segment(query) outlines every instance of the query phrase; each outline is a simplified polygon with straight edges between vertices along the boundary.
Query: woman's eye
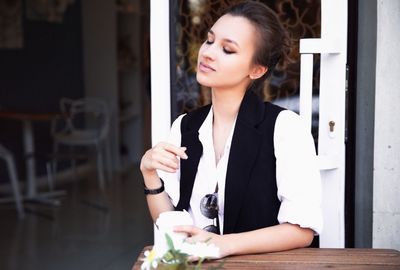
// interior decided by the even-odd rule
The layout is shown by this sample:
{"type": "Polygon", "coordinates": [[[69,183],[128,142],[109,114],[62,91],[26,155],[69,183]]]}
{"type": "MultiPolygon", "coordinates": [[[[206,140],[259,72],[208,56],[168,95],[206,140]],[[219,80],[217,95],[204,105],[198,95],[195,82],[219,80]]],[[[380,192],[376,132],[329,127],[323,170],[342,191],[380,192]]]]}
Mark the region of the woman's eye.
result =
{"type": "Polygon", "coordinates": [[[224,47],[223,49],[224,53],[228,54],[232,54],[235,52],[233,51],[232,51],[228,49],[227,49],[224,47]]]}
{"type": "MultiPolygon", "coordinates": [[[[222,49],[224,53],[228,54],[232,54],[235,53],[235,52],[225,47],[222,48],[222,49]]],[[[204,42],[208,45],[210,45],[214,43],[214,40],[210,39],[208,39],[204,42]]]]}

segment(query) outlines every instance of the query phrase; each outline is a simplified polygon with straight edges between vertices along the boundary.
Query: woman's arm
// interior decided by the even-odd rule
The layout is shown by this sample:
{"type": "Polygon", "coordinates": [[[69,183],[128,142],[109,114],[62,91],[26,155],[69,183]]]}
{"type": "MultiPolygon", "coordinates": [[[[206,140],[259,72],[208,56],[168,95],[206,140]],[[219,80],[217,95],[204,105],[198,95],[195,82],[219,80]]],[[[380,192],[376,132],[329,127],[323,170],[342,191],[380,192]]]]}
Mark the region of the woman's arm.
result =
{"type": "Polygon", "coordinates": [[[229,255],[233,255],[255,253],[270,252],[286,250],[297,248],[306,247],[310,245],[314,236],[314,231],[308,228],[301,228],[300,226],[287,223],[277,225],[252,231],[241,233],[224,235],[221,242],[222,250],[226,250],[229,255]]]}
{"type": "Polygon", "coordinates": [[[247,232],[222,235],[213,234],[193,226],[177,226],[174,231],[187,233],[192,237],[188,237],[187,241],[201,242],[206,241],[214,244],[220,248],[220,258],[225,257],[230,255],[249,254],[268,252],[273,252],[309,246],[313,240],[314,232],[313,230],[288,223],[287,223],[277,225],[260,229],[247,232]]]}
{"type": "MultiPolygon", "coordinates": [[[[146,198],[150,214],[154,223],[155,223],[160,213],[167,211],[171,211],[175,209],[174,208],[167,194],[164,189],[164,191],[158,194],[147,195],[146,198]]],[[[145,186],[149,189],[156,189],[162,186],[161,181],[156,172],[155,174],[147,175],[143,174],[145,186]]]]}
{"type": "Polygon", "coordinates": [[[149,189],[157,189],[161,187],[160,174],[165,184],[165,191],[159,194],[153,195],[148,194],[146,198],[151,216],[154,222],[156,221],[160,213],[167,211],[174,210],[174,206],[177,202],[179,191],[179,158],[186,159],[188,158],[185,152],[187,148],[183,147],[178,147],[181,142],[181,135],[180,131],[181,121],[184,115],[180,115],[173,123],[167,141],[159,143],[145,153],[141,160],[140,167],[144,180],[145,186],[149,189]]]}
{"type": "MultiPolygon", "coordinates": [[[[179,167],[179,161],[178,157],[183,159],[187,159],[187,155],[185,153],[186,147],[178,147],[168,143],[163,143],[158,144],[146,152],[142,158],[140,168],[144,179],[144,183],[147,189],[156,189],[161,188],[162,184],[156,170],[162,170],[166,172],[174,173],[179,167]]],[[[167,193],[164,190],[162,193],[147,195],[147,201],[150,213],[154,222],[155,222],[161,212],[174,210],[174,207],[167,193]]]]}
{"type": "Polygon", "coordinates": [[[285,110],[279,114],[275,124],[274,143],[276,162],[277,195],[281,203],[277,218],[280,224],[288,223],[293,224],[299,224],[301,227],[310,228],[318,234],[321,233],[323,225],[321,203],[321,179],[315,150],[314,141],[310,131],[306,128],[298,115],[291,111],[285,110]]]}

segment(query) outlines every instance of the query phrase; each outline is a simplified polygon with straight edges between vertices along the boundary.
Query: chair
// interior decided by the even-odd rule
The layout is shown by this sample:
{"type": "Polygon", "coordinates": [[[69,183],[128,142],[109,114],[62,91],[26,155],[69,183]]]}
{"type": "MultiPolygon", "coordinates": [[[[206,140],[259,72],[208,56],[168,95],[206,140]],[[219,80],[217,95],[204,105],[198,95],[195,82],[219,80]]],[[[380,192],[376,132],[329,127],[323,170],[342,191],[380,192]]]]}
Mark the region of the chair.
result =
{"type": "Polygon", "coordinates": [[[3,146],[0,143],[0,158],[4,160],[6,162],[9,176],[11,182],[12,188],[14,194],[14,198],[18,215],[20,219],[24,218],[25,214],[24,207],[23,209],[22,197],[20,193],[19,185],[16,168],[14,158],[11,152],[3,146]]]}
{"type": "MultiPolygon", "coordinates": [[[[104,190],[105,183],[104,170],[104,156],[103,152],[105,151],[107,170],[110,171],[110,152],[108,142],[108,137],[110,121],[110,114],[106,102],[98,98],[85,98],[74,100],[66,98],[62,98],[60,102],[60,107],[62,115],[53,120],[51,130],[54,141],[54,151],[55,155],[59,154],[59,146],[62,145],[72,147],[84,146],[89,147],[91,146],[95,148],[97,156],[97,164],[98,178],[100,189],[104,190]]],[[[78,156],[71,155],[71,159],[75,167],[75,159],[78,156]]]]}

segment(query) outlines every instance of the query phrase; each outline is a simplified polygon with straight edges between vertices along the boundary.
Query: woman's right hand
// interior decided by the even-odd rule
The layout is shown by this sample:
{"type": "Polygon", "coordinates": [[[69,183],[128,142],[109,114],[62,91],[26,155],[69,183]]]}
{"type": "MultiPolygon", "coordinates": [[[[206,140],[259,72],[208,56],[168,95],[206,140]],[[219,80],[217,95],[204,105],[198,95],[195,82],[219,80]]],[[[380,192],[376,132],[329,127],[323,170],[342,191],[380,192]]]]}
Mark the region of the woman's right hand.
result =
{"type": "Polygon", "coordinates": [[[169,143],[164,142],[160,142],[152,148],[147,151],[143,156],[141,160],[140,169],[144,177],[156,174],[156,170],[161,170],[172,173],[176,171],[179,167],[179,161],[178,157],[183,159],[187,159],[188,157],[185,152],[187,147],[178,147],[169,143]]]}

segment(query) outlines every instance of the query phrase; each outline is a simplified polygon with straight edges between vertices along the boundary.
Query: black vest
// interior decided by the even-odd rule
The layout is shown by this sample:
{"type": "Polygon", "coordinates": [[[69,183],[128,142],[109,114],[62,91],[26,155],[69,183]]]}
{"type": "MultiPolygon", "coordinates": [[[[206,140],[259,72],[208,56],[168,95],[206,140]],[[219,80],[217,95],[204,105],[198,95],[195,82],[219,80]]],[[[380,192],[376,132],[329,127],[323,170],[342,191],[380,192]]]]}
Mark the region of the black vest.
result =
{"type": "MultiPolygon", "coordinates": [[[[233,135],[227,168],[225,191],[224,222],[224,234],[249,231],[279,224],[277,218],[280,205],[277,195],[276,174],[276,159],[274,153],[274,144],[273,139],[275,122],[278,114],[284,109],[268,102],[263,103],[254,93],[247,91],[241,103],[233,135]]],[[[189,158],[185,160],[181,158],[180,197],[176,210],[188,209],[199,162],[203,148],[198,138],[198,131],[209,112],[211,105],[207,105],[189,113],[182,118],[181,127],[181,146],[187,147],[186,152],[189,158]]]]}

